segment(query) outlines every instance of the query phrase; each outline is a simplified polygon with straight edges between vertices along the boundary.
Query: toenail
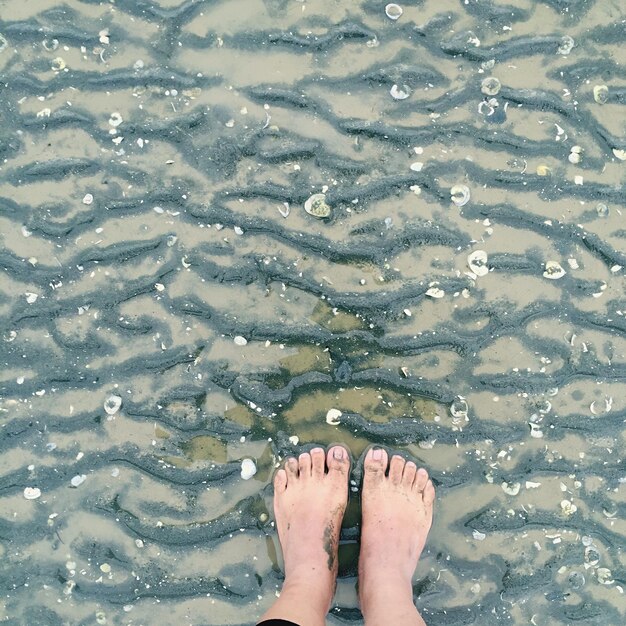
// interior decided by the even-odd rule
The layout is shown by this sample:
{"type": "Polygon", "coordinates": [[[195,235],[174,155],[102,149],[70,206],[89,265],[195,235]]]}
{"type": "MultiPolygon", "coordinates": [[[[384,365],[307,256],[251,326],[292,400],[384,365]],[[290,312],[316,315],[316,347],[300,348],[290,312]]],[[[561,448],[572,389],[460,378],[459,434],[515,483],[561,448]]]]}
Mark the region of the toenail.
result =
{"type": "Polygon", "coordinates": [[[342,460],[344,459],[345,451],[342,447],[336,447],[333,452],[333,455],[334,459],[338,460],[342,460]]]}
{"type": "Polygon", "coordinates": [[[380,448],[376,448],[373,450],[373,454],[372,456],[373,460],[379,461],[383,459],[382,449],[380,448]]]}

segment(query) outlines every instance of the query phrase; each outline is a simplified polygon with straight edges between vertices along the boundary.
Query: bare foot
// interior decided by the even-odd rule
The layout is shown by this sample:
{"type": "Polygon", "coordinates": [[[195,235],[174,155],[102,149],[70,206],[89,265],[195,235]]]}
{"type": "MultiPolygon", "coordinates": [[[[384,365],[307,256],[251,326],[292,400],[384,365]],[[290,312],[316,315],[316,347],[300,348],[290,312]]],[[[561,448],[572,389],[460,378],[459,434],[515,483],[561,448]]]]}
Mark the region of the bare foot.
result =
{"type": "Polygon", "coordinates": [[[359,566],[359,592],[362,611],[367,624],[425,624],[413,605],[412,578],[431,526],[435,491],[425,468],[418,469],[414,463],[394,454],[389,464],[386,451],[379,449],[370,449],[365,457],[362,499],[362,524],[359,566]],[[389,465],[389,476],[384,475],[389,465]]]}
{"type": "Polygon", "coordinates": [[[304,626],[311,624],[323,624],[334,594],[337,572],[337,556],[340,527],[347,503],[350,462],[347,451],[341,446],[334,446],[326,454],[322,448],[314,448],[308,453],[301,454],[298,459],[287,458],[284,469],[278,470],[274,480],[274,507],[277,528],[284,559],[285,581],[279,600],[263,617],[293,621],[304,626]]]}

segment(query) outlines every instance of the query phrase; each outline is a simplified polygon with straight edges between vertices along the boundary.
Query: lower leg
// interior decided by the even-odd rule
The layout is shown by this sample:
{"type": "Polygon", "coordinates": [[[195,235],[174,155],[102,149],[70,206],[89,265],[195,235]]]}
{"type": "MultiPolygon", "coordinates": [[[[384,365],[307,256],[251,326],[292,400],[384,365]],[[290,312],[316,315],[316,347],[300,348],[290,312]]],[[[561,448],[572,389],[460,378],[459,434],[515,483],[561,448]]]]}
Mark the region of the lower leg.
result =
{"type": "Polygon", "coordinates": [[[426,626],[413,603],[412,578],[431,525],[434,500],[434,488],[426,471],[396,455],[388,462],[388,454],[383,450],[370,450],[365,458],[362,503],[363,515],[359,564],[359,595],[366,626],[381,626],[394,623],[399,626],[426,626]],[[385,475],[389,467],[389,476],[385,475]]]}
{"type": "Polygon", "coordinates": [[[347,486],[350,463],[347,451],[342,446],[334,446],[326,454],[320,447],[300,455],[298,460],[291,458],[286,461],[285,468],[278,471],[274,481],[274,505],[277,528],[284,559],[285,581],[279,598],[263,616],[262,620],[275,619],[287,620],[302,626],[323,626],[334,594],[337,574],[337,554],[340,528],[347,501],[347,486]]]}

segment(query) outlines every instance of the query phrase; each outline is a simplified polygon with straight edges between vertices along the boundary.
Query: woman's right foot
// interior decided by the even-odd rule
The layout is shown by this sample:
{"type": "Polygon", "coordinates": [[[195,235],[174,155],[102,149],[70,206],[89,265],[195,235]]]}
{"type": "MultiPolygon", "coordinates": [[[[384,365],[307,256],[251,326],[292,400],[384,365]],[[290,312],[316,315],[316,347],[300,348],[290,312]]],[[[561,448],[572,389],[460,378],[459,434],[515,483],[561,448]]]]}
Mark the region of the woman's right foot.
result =
{"type": "Polygon", "coordinates": [[[424,624],[413,604],[412,578],[431,526],[435,491],[427,471],[395,454],[389,463],[387,452],[381,449],[369,449],[364,462],[364,477],[362,493],[362,523],[359,565],[359,593],[363,615],[367,625],[388,624],[424,624]],[[389,467],[389,476],[385,475],[389,467]]]}

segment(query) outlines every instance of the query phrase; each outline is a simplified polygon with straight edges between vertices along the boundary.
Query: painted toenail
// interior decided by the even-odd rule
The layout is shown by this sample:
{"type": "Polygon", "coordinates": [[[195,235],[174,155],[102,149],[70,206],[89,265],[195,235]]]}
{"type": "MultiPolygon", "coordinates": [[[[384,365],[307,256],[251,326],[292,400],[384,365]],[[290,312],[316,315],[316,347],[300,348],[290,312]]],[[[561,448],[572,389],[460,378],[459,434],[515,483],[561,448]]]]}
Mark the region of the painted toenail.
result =
{"type": "Polygon", "coordinates": [[[378,448],[375,448],[373,451],[373,457],[372,455],[373,460],[379,461],[383,459],[382,449],[378,448]]]}
{"type": "Polygon", "coordinates": [[[344,459],[345,451],[342,447],[338,447],[334,449],[333,454],[334,459],[338,460],[342,460],[344,459]]]}

